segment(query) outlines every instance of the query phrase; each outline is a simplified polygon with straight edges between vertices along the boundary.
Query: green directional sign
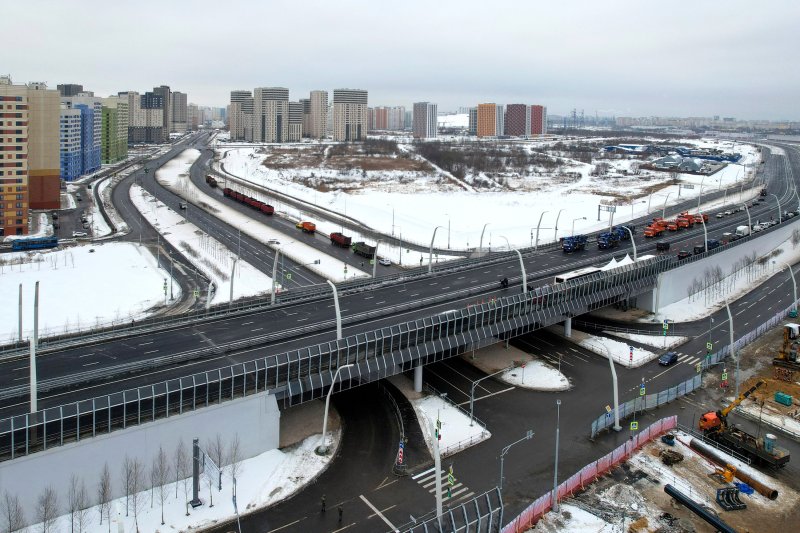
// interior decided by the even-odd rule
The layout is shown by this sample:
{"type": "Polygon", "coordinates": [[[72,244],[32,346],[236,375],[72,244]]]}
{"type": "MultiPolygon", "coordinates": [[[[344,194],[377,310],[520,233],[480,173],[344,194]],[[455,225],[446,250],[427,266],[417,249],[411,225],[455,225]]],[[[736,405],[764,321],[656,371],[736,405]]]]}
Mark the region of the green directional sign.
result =
{"type": "Polygon", "coordinates": [[[721,378],[724,382],[725,381],[728,379],[728,375],[727,372],[723,372],[721,378]]]}
{"type": "Polygon", "coordinates": [[[286,273],[285,276],[287,280],[291,280],[292,278],[292,273],[290,272],[288,273],[286,273]]]}
{"type": "Polygon", "coordinates": [[[639,392],[640,396],[644,396],[646,391],[646,390],[644,386],[641,386],[639,390],[639,392]]]}
{"type": "Polygon", "coordinates": [[[631,431],[635,431],[638,430],[638,422],[636,421],[632,421],[630,424],[630,429],[631,431]]]}
{"type": "Polygon", "coordinates": [[[193,292],[193,296],[196,298],[198,298],[200,293],[199,289],[194,289],[193,292]]]}
{"type": "Polygon", "coordinates": [[[707,342],[706,345],[707,351],[711,352],[713,348],[713,344],[711,342],[707,342]]]}

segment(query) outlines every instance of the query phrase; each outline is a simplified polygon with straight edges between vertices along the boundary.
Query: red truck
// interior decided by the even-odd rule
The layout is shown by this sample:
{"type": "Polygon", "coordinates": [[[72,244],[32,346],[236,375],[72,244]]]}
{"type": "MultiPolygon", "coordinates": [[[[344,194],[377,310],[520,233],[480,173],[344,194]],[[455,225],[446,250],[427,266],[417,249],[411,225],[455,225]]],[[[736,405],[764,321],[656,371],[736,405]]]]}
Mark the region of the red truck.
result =
{"type": "Polygon", "coordinates": [[[301,221],[296,224],[297,228],[302,230],[305,233],[309,233],[313,234],[316,230],[316,226],[314,223],[306,221],[301,221]]]}
{"type": "Polygon", "coordinates": [[[338,232],[334,232],[329,235],[331,244],[339,246],[345,248],[349,248],[351,244],[351,237],[343,235],[343,234],[338,232]]]}

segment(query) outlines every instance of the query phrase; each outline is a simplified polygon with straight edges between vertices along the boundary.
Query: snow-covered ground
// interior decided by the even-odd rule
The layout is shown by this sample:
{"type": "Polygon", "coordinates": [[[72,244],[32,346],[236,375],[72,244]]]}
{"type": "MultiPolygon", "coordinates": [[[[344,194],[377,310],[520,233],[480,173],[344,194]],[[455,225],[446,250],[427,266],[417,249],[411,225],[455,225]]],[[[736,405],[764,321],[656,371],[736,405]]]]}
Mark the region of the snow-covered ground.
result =
{"type": "MultiPolygon", "coordinates": [[[[253,147],[219,149],[225,171],[259,186],[265,186],[340,213],[347,213],[371,227],[388,234],[402,235],[403,239],[419,244],[429,244],[435,226],[442,226],[437,235],[436,245],[460,250],[477,247],[483,227],[488,224],[483,246],[497,248],[505,245],[505,236],[514,247],[533,245],[536,228],[542,215],[539,238],[541,244],[571,233],[574,222],[576,233],[597,231],[608,224],[608,213],[603,213],[597,222],[598,206],[621,196],[638,197],[633,203],[619,206],[613,220],[620,222],[646,214],[649,202],[651,212],[662,206],[665,200],[670,204],[698,196],[702,182],[704,194],[721,187],[734,187],[745,177],[741,165],[731,165],[709,177],[678,173],[680,183],[695,185],[694,189],[679,189],[679,185],[666,185],[672,179],[670,173],[659,173],[646,180],[631,176],[622,182],[589,175],[593,165],[575,162],[569,170],[580,177],[568,183],[542,178],[535,181],[535,190],[469,192],[455,185],[438,172],[413,174],[395,171],[368,173],[365,179],[359,170],[331,171],[343,187],[318,190],[304,184],[323,171],[316,168],[272,169],[262,166],[265,155],[253,147]],[[642,191],[657,184],[665,186],[650,198],[642,191]]],[[[758,154],[754,147],[737,143],[736,150],[743,154],[741,164],[750,164],[757,160],[758,154]]]]}
{"type": "Polygon", "coordinates": [[[5,242],[10,242],[14,240],[53,235],[53,227],[47,214],[42,213],[31,214],[32,220],[32,227],[30,232],[26,235],[8,235],[2,240],[5,242]]]}
{"type": "Polygon", "coordinates": [[[468,128],[469,124],[469,114],[462,113],[458,114],[439,115],[437,118],[437,124],[439,128],[468,128]]]}
{"type": "Polygon", "coordinates": [[[577,342],[579,345],[587,349],[604,357],[610,356],[616,363],[631,368],[635,368],[655,359],[659,354],[650,351],[635,347],[631,347],[627,343],[603,337],[594,336],[589,334],[583,334],[583,338],[577,342]]]}
{"type": "Polygon", "coordinates": [[[429,450],[433,453],[434,427],[438,419],[441,423],[441,438],[439,442],[439,448],[442,455],[447,455],[476,444],[491,437],[491,433],[476,421],[471,426],[469,416],[456,406],[438,396],[432,395],[421,399],[411,400],[416,412],[429,450]]]}
{"type": "MultiPolygon", "coordinates": [[[[7,303],[16,302],[19,284],[23,284],[23,337],[27,338],[32,335],[34,290],[36,280],[40,282],[39,337],[92,328],[100,325],[126,323],[152,313],[153,307],[164,305],[164,285],[170,274],[157,268],[155,258],[148,249],[125,243],[105,243],[32,253],[20,252],[0,255],[0,292],[7,303]]],[[[0,341],[7,342],[17,339],[17,305],[0,305],[0,321],[4,326],[0,331],[0,341]]],[[[180,296],[179,286],[174,283],[175,298],[180,296]]]]}
{"type": "Polygon", "coordinates": [[[532,360],[519,367],[507,371],[498,376],[501,380],[514,386],[531,389],[547,391],[556,391],[567,390],[570,386],[569,381],[563,374],[556,369],[551,367],[544,362],[539,360],[532,360]]]}
{"type": "MultiPolygon", "coordinates": [[[[202,231],[194,225],[172,210],[138,185],[132,185],[130,191],[131,200],[136,207],[170,244],[179,250],[199,270],[209,279],[213,280],[214,288],[211,304],[227,302],[230,297],[231,274],[232,264],[235,254],[218,241],[202,231]]],[[[245,261],[239,260],[236,265],[236,269],[233,280],[234,299],[270,292],[272,285],[271,277],[264,274],[245,261]]]]}
{"type": "Polygon", "coordinates": [[[341,261],[326,254],[304,243],[295,241],[295,236],[283,233],[262,223],[256,218],[252,218],[235,210],[202,191],[193,184],[189,178],[189,168],[199,156],[198,150],[188,149],[157,170],[156,177],[162,185],[195,205],[200,207],[251,237],[267,245],[270,240],[277,240],[280,244],[268,245],[280,249],[282,254],[333,281],[338,281],[371,275],[354,267],[345,268],[341,261]]]}
{"type": "Polygon", "coordinates": [[[632,341],[654,347],[660,349],[671,348],[682,344],[688,341],[689,337],[677,336],[650,335],[634,334],[612,331],[605,331],[606,334],[616,337],[632,341]]]}

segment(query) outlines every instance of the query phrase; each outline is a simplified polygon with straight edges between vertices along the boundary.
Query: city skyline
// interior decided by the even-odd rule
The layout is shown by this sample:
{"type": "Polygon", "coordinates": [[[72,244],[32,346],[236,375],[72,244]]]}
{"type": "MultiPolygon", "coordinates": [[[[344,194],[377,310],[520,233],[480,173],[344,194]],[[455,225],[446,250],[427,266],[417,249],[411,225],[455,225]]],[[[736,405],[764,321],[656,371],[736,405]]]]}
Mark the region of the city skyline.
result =
{"type": "Polygon", "coordinates": [[[800,85],[800,74],[790,66],[787,51],[797,49],[800,39],[791,27],[800,14],[799,5],[781,0],[767,10],[752,10],[745,1],[699,3],[686,11],[655,12],[645,3],[622,0],[610,3],[579,2],[561,6],[507,1],[488,11],[477,2],[427,4],[415,1],[404,3],[402,10],[345,0],[336,3],[312,2],[303,13],[302,32],[314,39],[294,38],[292,3],[229,2],[222,17],[216,3],[194,1],[189,19],[186,3],[157,4],[144,0],[133,14],[126,6],[86,0],[81,11],[70,5],[44,0],[36,10],[18,3],[7,6],[12,41],[30,42],[24,53],[9,56],[3,67],[17,82],[44,81],[51,87],[74,82],[102,96],[163,84],[183,88],[197,105],[225,107],[232,89],[265,86],[289,87],[291,100],[319,88],[362,87],[370,91],[370,106],[412,105],[416,101],[437,102],[441,113],[485,102],[509,103],[535,101],[546,103],[552,115],[563,115],[575,108],[606,116],[732,116],[743,119],[797,120],[800,116],[792,101],[800,85]],[[63,61],[64,45],[81,50],[82,62],[63,61]],[[97,25],[84,13],[102,9],[105,24],[97,25]],[[374,35],[368,30],[382,21],[390,21],[389,30],[374,35]],[[265,20],[285,20],[286,24],[264,24],[265,20]]]}

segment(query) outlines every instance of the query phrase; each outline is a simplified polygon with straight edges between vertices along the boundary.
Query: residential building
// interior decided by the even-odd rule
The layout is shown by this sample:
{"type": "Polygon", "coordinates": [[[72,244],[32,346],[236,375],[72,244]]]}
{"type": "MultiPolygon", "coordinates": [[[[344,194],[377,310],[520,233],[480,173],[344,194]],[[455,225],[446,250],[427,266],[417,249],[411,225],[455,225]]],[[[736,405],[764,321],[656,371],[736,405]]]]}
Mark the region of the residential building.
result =
{"type": "Polygon", "coordinates": [[[387,126],[390,131],[401,131],[410,126],[411,122],[406,120],[406,111],[404,106],[396,106],[390,108],[388,112],[388,122],[387,126]]]}
{"type": "Polygon", "coordinates": [[[230,92],[230,104],[228,108],[229,128],[231,140],[242,140],[246,139],[245,132],[247,123],[252,121],[253,105],[253,99],[251,91],[247,90],[235,90],[230,92]],[[249,114],[249,119],[244,116],[249,114]]]}
{"type": "Polygon", "coordinates": [[[413,137],[418,139],[433,138],[437,138],[437,104],[428,102],[418,102],[413,104],[413,137]]]}
{"type": "Polygon", "coordinates": [[[384,131],[388,129],[389,119],[389,108],[385,106],[380,106],[382,107],[368,108],[368,130],[379,131],[384,131]]]}
{"type": "Polygon", "coordinates": [[[317,139],[321,139],[327,136],[329,127],[333,123],[328,120],[329,107],[327,91],[319,90],[312,90],[310,93],[310,128],[309,133],[311,138],[317,139]]]}
{"type": "MultiPolygon", "coordinates": [[[[80,176],[98,171],[101,165],[102,131],[102,99],[88,96],[61,97],[61,104],[68,109],[78,109],[81,113],[81,134],[80,138],[81,150],[81,159],[80,176]]],[[[70,181],[63,174],[61,178],[70,181]]]]}
{"type": "Polygon", "coordinates": [[[163,85],[158,87],[154,87],[152,93],[161,97],[162,105],[162,114],[163,142],[169,142],[169,134],[171,130],[171,90],[169,86],[163,85]]]}
{"type": "Polygon", "coordinates": [[[200,115],[199,110],[197,105],[190,102],[187,106],[187,126],[191,131],[195,131],[199,128],[200,122],[200,115]]]}
{"type": "Polygon", "coordinates": [[[75,96],[79,93],[83,92],[83,86],[79,84],[58,84],[57,89],[61,97],[75,96]]]}
{"type": "Polygon", "coordinates": [[[530,105],[531,125],[531,135],[541,135],[547,133],[547,109],[545,106],[537,105],[530,105]]]}
{"type": "Polygon", "coordinates": [[[300,99],[299,101],[303,106],[303,119],[302,123],[303,133],[303,137],[310,137],[311,119],[311,101],[309,97],[305,99],[300,99]]]}
{"type": "Polygon", "coordinates": [[[128,140],[129,144],[148,143],[162,143],[168,141],[168,133],[164,128],[163,116],[164,110],[163,97],[159,94],[148,92],[142,95],[134,91],[118,93],[120,97],[127,99],[129,113],[128,140]]]}
{"type": "Polygon", "coordinates": [[[82,113],[80,109],[70,108],[66,103],[62,103],[60,111],[60,124],[59,131],[60,153],[60,167],[61,179],[68,182],[76,179],[82,175],[82,156],[81,147],[82,121],[81,117],[82,113]]]}
{"type": "Polygon", "coordinates": [[[367,133],[367,121],[368,91],[359,89],[334,89],[333,100],[333,140],[348,142],[365,140],[367,133]]]}
{"type": "Polygon", "coordinates": [[[531,119],[530,106],[523,104],[510,104],[506,106],[505,117],[505,127],[504,131],[505,135],[518,137],[529,136],[531,132],[531,119]]]}
{"type": "Polygon", "coordinates": [[[253,141],[258,142],[284,142],[288,139],[289,119],[289,89],[280,87],[261,87],[254,90],[253,130],[253,141]]]}
{"type": "Polygon", "coordinates": [[[187,117],[187,94],[177,91],[171,93],[170,97],[171,99],[169,110],[170,114],[170,133],[184,133],[188,130],[187,117]]]}
{"type": "Polygon", "coordinates": [[[495,131],[497,136],[504,135],[505,128],[504,119],[505,119],[504,106],[499,105],[496,107],[495,116],[496,123],[495,126],[495,131]]]}
{"type": "Polygon", "coordinates": [[[473,136],[477,135],[477,107],[471,107],[468,112],[469,116],[468,125],[468,131],[469,135],[473,135],[473,136]]]}
{"type": "Polygon", "coordinates": [[[477,106],[477,129],[476,133],[478,137],[492,137],[498,135],[497,122],[498,106],[493,103],[484,103],[477,106]]]}
{"type": "Polygon", "coordinates": [[[304,105],[302,101],[288,103],[289,110],[288,135],[286,140],[292,142],[300,141],[303,136],[303,129],[304,105]]]}
{"type": "Polygon", "coordinates": [[[102,100],[101,164],[108,164],[116,163],[127,158],[128,142],[128,99],[117,96],[111,96],[102,100]]]}

